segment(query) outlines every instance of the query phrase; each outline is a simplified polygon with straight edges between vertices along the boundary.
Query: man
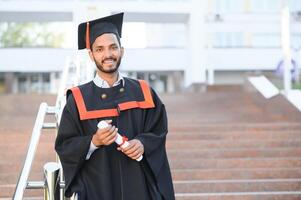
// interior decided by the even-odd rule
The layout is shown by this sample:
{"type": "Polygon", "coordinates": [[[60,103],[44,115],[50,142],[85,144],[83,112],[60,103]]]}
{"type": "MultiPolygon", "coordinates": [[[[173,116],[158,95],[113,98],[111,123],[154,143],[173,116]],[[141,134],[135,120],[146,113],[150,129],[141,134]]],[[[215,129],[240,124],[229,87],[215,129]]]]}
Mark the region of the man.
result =
{"type": "Polygon", "coordinates": [[[123,18],[123,13],[121,13],[85,23],[80,24],[78,30],[78,39],[79,49],[87,48],[91,59],[95,62],[98,70],[94,80],[90,82],[67,91],[67,102],[63,112],[55,145],[56,150],[60,158],[65,176],[65,195],[69,197],[74,194],[81,200],[175,200],[170,170],[165,147],[167,128],[167,117],[164,105],[154,91],[149,87],[145,81],[122,77],[118,70],[124,51],[120,43],[123,18]],[[118,133],[128,139],[129,146],[123,149],[114,142],[118,133]],[[96,124],[105,119],[109,126],[105,128],[98,129],[96,124]],[[143,154],[142,162],[135,161],[143,154]]]}

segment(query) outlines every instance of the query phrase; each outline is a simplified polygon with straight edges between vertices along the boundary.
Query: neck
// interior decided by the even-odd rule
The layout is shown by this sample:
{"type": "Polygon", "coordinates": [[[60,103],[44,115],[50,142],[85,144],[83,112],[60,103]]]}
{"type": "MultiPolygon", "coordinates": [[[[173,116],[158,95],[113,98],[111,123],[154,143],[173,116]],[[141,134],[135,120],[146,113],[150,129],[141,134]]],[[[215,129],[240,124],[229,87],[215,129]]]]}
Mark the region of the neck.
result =
{"type": "Polygon", "coordinates": [[[98,70],[97,75],[98,73],[99,78],[100,77],[108,83],[111,88],[116,81],[117,81],[118,77],[118,71],[117,71],[113,73],[105,73],[98,70]]]}

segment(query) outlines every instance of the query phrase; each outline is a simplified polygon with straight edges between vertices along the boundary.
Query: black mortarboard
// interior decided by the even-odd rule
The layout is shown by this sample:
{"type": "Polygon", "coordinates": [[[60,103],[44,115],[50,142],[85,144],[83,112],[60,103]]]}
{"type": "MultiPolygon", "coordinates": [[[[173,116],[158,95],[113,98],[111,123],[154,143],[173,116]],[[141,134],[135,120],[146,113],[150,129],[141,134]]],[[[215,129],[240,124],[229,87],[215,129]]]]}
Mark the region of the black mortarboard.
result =
{"type": "Polygon", "coordinates": [[[90,21],[79,24],[78,29],[78,49],[86,49],[84,48],[90,49],[90,45],[94,42],[97,37],[105,33],[112,33],[116,34],[117,37],[121,38],[123,19],[123,17],[124,13],[120,13],[90,21]]]}

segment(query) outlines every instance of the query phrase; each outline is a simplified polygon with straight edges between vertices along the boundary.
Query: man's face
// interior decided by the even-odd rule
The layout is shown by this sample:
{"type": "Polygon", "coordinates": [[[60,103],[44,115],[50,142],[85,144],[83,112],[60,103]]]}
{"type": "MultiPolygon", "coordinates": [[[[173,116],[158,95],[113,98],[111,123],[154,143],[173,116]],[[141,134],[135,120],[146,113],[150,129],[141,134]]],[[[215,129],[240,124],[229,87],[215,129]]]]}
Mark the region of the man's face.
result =
{"type": "Polygon", "coordinates": [[[97,37],[92,46],[90,53],[90,57],[94,60],[97,67],[101,72],[106,73],[114,73],[118,70],[124,50],[120,45],[115,34],[111,33],[107,33],[105,34],[100,35],[102,36],[97,37]]]}

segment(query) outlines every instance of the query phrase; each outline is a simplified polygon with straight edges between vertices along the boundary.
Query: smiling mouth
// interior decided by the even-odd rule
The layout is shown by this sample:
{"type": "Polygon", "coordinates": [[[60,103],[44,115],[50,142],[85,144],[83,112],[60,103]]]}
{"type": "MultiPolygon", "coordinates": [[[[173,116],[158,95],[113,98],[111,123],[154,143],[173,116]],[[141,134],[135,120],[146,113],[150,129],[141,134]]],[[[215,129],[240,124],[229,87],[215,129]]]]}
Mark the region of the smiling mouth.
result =
{"type": "Polygon", "coordinates": [[[116,61],[113,59],[107,59],[102,62],[105,64],[112,64],[116,61]]]}

